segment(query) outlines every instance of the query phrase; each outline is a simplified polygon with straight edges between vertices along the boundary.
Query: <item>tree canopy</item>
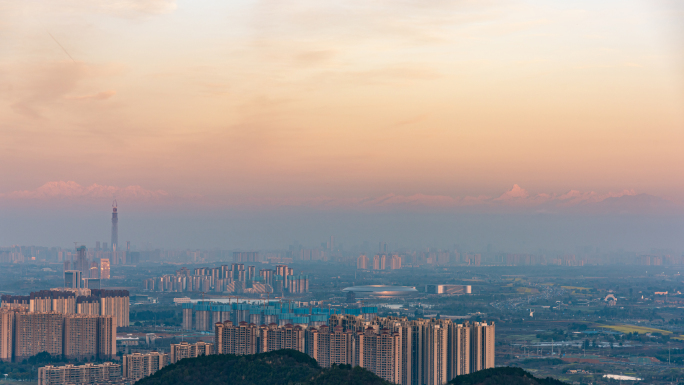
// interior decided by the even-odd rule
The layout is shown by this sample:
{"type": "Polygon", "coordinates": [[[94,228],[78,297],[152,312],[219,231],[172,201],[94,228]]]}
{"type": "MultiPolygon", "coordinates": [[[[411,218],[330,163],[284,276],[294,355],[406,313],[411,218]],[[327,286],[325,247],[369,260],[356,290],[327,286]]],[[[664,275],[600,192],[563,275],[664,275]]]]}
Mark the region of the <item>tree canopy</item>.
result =
{"type": "Polygon", "coordinates": [[[230,384],[235,385],[249,384],[316,385],[356,384],[389,385],[389,383],[372,373],[360,367],[353,368],[349,365],[333,365],[333,367],[324,369],[319,366],[316,360],[305,354],[295,350],[280,350],[272,352],[252,355],[212,355],[193,358],[187,358],[166,367],[151,376],[138,381],[135,385],[167,385],[200,383],[208,385],[230,384]]]}

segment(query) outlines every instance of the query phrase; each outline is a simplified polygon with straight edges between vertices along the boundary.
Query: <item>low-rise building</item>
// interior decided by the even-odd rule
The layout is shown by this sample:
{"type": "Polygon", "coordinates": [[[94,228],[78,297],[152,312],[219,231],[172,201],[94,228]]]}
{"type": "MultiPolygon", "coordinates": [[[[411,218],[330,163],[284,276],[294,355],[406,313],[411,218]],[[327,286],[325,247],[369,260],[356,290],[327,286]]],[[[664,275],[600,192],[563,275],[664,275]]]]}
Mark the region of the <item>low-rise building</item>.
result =
{"type": "Polygon", "coordinates": [[[122,374],[121,365],[109,362],[101,364],[95,364],[89,363],[77,366],[73,365],[56,366],[48,365],[38,369],[38,385],[52,385],[75,384],[97,384],[116,383],[122,381],[122,374]]]}

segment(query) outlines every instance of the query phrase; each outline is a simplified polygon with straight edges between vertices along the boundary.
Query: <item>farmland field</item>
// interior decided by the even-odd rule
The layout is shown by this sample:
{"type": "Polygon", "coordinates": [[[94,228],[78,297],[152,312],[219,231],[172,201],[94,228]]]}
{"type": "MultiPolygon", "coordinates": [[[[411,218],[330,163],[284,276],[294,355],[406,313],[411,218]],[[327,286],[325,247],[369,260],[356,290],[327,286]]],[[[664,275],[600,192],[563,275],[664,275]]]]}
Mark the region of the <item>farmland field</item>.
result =
{"type": "Polygon", "coordinates": [[[602,325],[598,324],[594,326],[603,328],[607,328],[613,330],[624,333],[631,333],[635,332],[639,334],[654,333],[659,333],[664,335],[668,334],[672,334],[672,332],[665,330],[658,329],[645,327],[630,325],[602,325]]]}

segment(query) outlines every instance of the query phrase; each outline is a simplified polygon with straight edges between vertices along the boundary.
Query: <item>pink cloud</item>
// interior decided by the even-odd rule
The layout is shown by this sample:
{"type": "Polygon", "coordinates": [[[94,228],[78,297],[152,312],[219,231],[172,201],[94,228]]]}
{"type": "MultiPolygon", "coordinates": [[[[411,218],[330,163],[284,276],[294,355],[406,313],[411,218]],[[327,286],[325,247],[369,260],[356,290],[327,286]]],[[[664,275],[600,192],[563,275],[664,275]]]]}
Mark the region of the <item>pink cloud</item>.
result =
{"type": "Polygon", "coordinates": [[[529,193],[525,189],[520,187],[517,183],[513,185],[512,189],[503,194],[499,197],[494,200],[497,201],[509,201],[513,199],[524,199],[529,197],[529,193]]]}
{"type": "Polygon", "coordinates": [[[106,100],[110,98],[116,94],[116,91],[110,90],[106,90],[108,91],[104,91],[89,95],[77,96],[69,96],[65,97],[66,99],[73,100],[106,100]]]}
{"type": "Polygon", "coordinates": [[[342,198],[323,196],[309,198],[303,197],[273,198],[251,198],[237,199],[214,197],[207,197],[199,195],[174,196],[163,190],[150,190],[136,185],[124,187],[95,184],[83,186],[73,181],[55,181],[46,183],[34,190],[21,190],[0,195],[0,200],[9,201],[41,202],[66,201],[80,202],[107,199],[117,199],[131,202],[170,204],[189,204],[207,207],[296,207],[359,209],[379,209],[464,208],[481,209],[487,211],[516,209],[534,210],[538,212],[551,212],[600,207],[608,211],[665,207],[674,203],[664,199],[644,194],[637,194],[633,189],[600,194],[593,191],[587,192],[572,190],[562,194],[546,193],[530,194],[527,190],[516,184],[509,190],[495,198],[485,195],[460,197],[456,196],[422,194],[402,195],[391,193],[376,197],[350,197],[342,198]]]}

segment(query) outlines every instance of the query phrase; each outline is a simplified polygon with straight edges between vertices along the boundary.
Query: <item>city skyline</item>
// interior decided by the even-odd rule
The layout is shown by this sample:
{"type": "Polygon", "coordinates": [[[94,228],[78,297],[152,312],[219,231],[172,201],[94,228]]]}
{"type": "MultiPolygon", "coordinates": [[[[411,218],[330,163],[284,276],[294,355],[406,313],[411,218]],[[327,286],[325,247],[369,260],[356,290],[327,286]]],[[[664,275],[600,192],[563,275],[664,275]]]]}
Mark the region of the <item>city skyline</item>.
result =
{"type": "Polygon", "coordinates": [[[610,385],[616,381],[671,385],[684,377],[684,0],[545,0],[276,0],[0,0],[0,277],[0,362],[6,381],[43,385],[210,383],[344,383],[426,385],[510,383],[610,385]]]}

